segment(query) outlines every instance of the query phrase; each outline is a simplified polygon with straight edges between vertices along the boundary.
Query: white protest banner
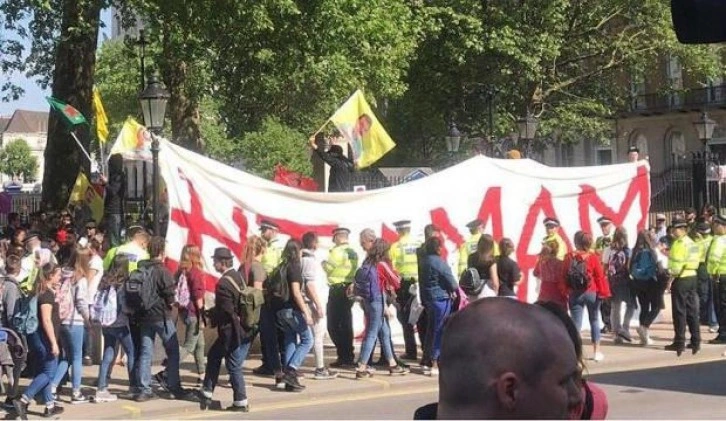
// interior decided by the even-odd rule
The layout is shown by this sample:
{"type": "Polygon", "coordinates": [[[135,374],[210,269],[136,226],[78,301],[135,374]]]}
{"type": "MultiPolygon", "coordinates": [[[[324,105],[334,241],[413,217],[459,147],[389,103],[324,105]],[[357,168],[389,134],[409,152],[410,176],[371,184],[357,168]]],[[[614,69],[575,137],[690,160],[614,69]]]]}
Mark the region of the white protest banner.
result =
{"type": "Polygon", "coordinates": [[[390,188],[336,194],[301,191],[250,175],[162,140],[160,156],[161,173],[167,185],[170,213],[167,241],[170,267],[174,268],[184,245],[188,243],[199,245],[206,259],[207,289],[213,290],[216,278],[210,257],[215,247],[226,246],[237,256],[241,255],[247,236],[257,234],[261,219],[269,219],[279,224],[282,236],[300,238],[305,231],[315,231],[321,238],[321,248],[329,247],[332,229],[341,226],[352,230],[351,241],[357,248],[359,231],[370,227],[390,242],[395,240],[393,221],[408,219],[412,221],[413,235],[421,237],[426,224],[435,223],[446,235],[451,265],[457,261],[456,251],[469,233],[464,224],[476,218],[483,220],[487,231],[498,240],[505,236],[512,239],[516,247],[514,256],[525,275],[519,290],[520,299],[536,300],[536,283],[529,275],[535,264],[545,232],[542,222],[545,217],[557,217],[561,223],[561,235],[569,245],[576,230],[587,230],[598,236],[597,218],[603,215],[611,217],[615,225],[626,226],[632,244],[639,229],[645,228],[650,202],[649,168],[646,161],[606,166],[570,168],[553,168],[528,160],[501,160],[478,156],[428,177],[390,188]]]}

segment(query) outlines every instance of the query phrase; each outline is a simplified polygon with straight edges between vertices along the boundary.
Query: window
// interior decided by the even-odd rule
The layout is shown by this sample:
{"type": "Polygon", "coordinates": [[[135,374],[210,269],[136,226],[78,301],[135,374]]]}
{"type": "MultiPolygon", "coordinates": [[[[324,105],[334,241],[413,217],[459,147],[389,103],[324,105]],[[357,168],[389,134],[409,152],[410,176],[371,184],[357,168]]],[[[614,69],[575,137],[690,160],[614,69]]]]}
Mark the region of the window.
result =
{"type": "Polygon", "coordinates": [[[671,165],[677,165],[685,161],[686,155],[686,148],[685,139],[681,131],[672,131],[668,136],[666,140],[665,157],[665,162],[671,165]]]}
{"type": "Polygon", "coordinates": [[[610,149],[598,149],[596,152],[596,164],[599,165],[610,165],[613,163],[612,150],[610,149]]]}
{"type": "Polygon", "coordinates": [[[717,77],[709,80],[707,84],[707,98],[709,103],[717,102],[721,102],[724,100],[723,89],[723,78],[717,77]]]}
{"type": "Polygon", "coordinates": [[[678,58],[678,57],[671,55],[668,60],[666,68],[667,78],[669,86],[668,87],[672,90],[669,94],[669,103],[671,107],[679,107],[682,103],[681,92],[677,92],[683,89],[682,72],[682,67],[678,58]]]}
{"type": "Polygon", "coordinates": [[[634,132],[630,137],[628,144],[629,147],[634,146],[639,149],[639,159],[645,159],[648,154],[648,143],[647,139],[643,134],[639,132],[634,132]]]}
{"type": "Polygon", "coordinates": [[[631,95],[632,101],[631,106],[633,110],[641,110],[647,108],[645,79],[642,74],[636,73],[631,79],[631,95]]]}

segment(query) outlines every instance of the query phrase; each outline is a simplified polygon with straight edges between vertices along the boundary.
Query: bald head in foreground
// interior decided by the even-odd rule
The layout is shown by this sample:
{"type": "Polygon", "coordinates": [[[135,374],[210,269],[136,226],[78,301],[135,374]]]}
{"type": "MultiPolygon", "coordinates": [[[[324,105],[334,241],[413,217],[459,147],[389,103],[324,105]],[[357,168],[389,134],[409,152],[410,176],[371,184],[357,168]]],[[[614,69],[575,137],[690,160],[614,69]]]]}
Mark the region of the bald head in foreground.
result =
{"type": "Polygon", "coordinates": [[[439,403],[420,408],[414,417],[419,419],[567,419],[570,411],[580,404],[581,396],[579,382],[580,374],[574,345],[561,321],[545,309],[506,298],[488,298],[475,301],[463,310],[454,314],[444,328],[439,366],[439,403]]]}

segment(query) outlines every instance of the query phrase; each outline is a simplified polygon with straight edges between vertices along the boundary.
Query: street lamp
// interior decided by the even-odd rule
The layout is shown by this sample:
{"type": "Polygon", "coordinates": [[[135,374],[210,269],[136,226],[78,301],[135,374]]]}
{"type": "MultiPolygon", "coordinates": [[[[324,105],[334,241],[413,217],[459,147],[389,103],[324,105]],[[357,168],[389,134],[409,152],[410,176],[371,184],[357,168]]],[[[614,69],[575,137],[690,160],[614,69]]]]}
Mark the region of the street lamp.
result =
{"type": "Polygon", "coordinates": [[[699,121],[693,122],[693,124],[697,131],[699,138],[702,142],[706,151],[710,148],[708,144],[712,138],[716,123],[714,120],[710,119],[707,113],[703,112],[699,121]]]}
{"type": "Polygon", "coordinates": [[[153,74],[145,89],[140,93],[139,98],[145,125],[151,133],[152,142],[151,147],[153,162],[153,175],[152,186],[154,235],[159,235],[159,194],[158,190],[159,186],[159,163],[158,159],[159,149],[159,142],[158,137],[161,133],[164,124],[167,102],[171,96],[153,74]]]}
{"type": "Polygon", "coordinates": [[[446,139],[447,151],[450,153],[454,153],[458,152],[461,138],[461,134],[453,121],[449,127],[449,131],[445,139],[446,139]]]}
{"type": "Polygon", "coordinates": [[[537,118],[535,117],[528,110],[526,117],[518,119],[517,122],[519,137],[520,140],[524,141],[522,151],[527,158],[529,156],[528,151],[530,143],[535,137],[539,122],[537,118]]]}

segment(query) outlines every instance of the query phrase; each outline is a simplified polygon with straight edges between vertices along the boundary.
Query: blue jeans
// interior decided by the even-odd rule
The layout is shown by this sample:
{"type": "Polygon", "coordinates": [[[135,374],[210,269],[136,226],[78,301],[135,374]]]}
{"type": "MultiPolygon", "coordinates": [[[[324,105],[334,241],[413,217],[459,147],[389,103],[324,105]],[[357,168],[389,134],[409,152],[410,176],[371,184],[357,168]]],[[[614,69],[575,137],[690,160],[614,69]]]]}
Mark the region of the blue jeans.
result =
{"type": "Polygon", "coordinates": [[[179,373],[179,346],[175,324],[170,320],[167,319],[162,322],[146,323],[140,325],[141,335],[141,342],[140,357],[138,361],[137,371],[142,393],[151,393],[151,362],[154,349],[154,340],[157,334],[161,338],[165,351],[167,359],[166,374],[167,372],[167,385],[172,392],[181,388],[179,373]]]}
{"type": "Polygon", "coordinates": [[[260,340],[262,345],[263,359],[263,364],[274,372],[279,372],[282,368],[278,343],[278,330],[276,324],[276,316],[274,311],[269,305],[263,304],[260,317],[260,340]]]}
{"type": "Polygon", "coordinates": [[[232,350],[228,350],[225,345],[224,341],[218,338],[213,344],[210,349],[207,356],[207,368],[203,384],[203,389],[205,392],[212,393],[216,386],[220,372],[222,358],[225,358],[225,364],[233,390],[233,398],[236,403],[247,399],[243,368],[251,343],[250,338],[244,338],[239,346],[232,350]]]}
{"type": "Polygon", "coordinates": [[[64,358],[58,363],[58,367],[53,380],[53,386],[56,387],[60,384],[68,370],[70,362],[71,368],[71,375],[72,388],[73,392],[80,391],[81,385],[83,365],[82,366],[84,328],[83,324],[77,324],[71,325],[62,325],[60,331],[64,348],[64,358]]]}
{"type": "Polygon", "coordinates": [[[445,319],[451,314],[453,307],[453,301],[450,299],[442,299],[428,303],[424,306],[428,315],[429,321],[425,347],[427,347],[430,353],[431,359],[434,362],[438,361],[441,351],[441,343],[445,319]]]}
{"type": "Polygon", "coordinates": [[[285,367],[297,370],[302,364],[306,356],[313,346],[314,340],[311,329],[306,323],[302,312],[297,310],[293,310],[295,325],[286,327],[284,331],[285,354],[286,362],[285,367]],[[298,342],[298,335],[301,340],[298,342]]]}
{"type": "Polygon", "coordinates": [[[589,318],[591,333],[591,338],[593,343],[599,343],[601,336],[599,324],[599,313],[601,301],[597,296],[595,292],[586,292],[578,294],[573,292],[569,298],[569,305],[572,319],[579,332],[581,328],[584,308],[587,308],[589,318]]]}
{"type": "Polygon", "coordinates": [[[28,336],[28,344],[35,354],[37,367],[36,368],[37,373],[25,391],[24,396],[29,400],[34,399],[40,392],[45,403],[50,403],[54,401],[52,391],[52,380],[58,368],[58,360],[51,352],[51,345],[41,332],[43,326],[39,326],[36,332],[28,336]]]}
{"type": "Polygon", "coordinates": [[[103,356],[99,371],[98,386],[99,391],[108,387],[108,379],[109,369],[113,363],[115,358],[115,347],[119,342],[127,355],[127,367],[130,389],[133,393],[138,391],[138,381],[135,377],[134,367],[135,359],[134,346],[129,329],[126,325],[122,327],[103,327],[103,333],[104,347],[103,356]]]}
{"type": "Polygon", "coordinates": [[[370,359],[377,341],[381,344],[383,359],[390,363],[394,359],[391,344],[391,336],[389,324],[384,319],[384,305],[383,298],[379,296],[379,299],[372,301],[365,300],[362,302],[366,324],[366,334],[362,342],[358,362],[359,365],[367,365],[370,359]]]}

